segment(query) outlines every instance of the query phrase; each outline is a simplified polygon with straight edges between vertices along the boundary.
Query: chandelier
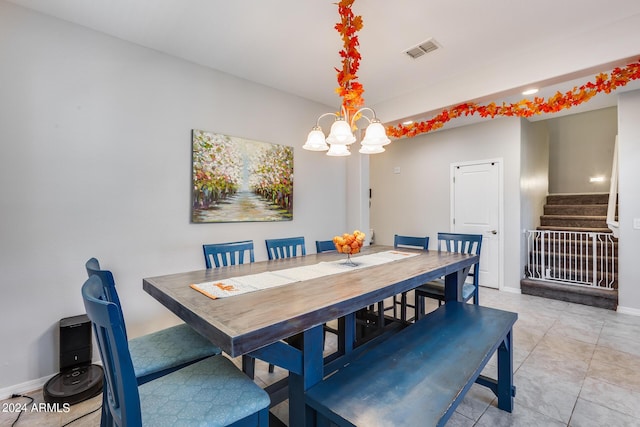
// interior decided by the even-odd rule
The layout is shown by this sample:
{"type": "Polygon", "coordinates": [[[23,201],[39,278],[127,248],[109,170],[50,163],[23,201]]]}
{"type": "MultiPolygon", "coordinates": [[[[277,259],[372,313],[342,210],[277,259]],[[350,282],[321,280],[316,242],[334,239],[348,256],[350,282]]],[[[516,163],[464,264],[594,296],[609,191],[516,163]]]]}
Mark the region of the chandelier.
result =
{"type": "Polygon", "coordinates": [[[316,124],[309,133],[303,149],[314,151],[326,151],[328,156],[346,156],[351,154],[349,146],[357,140],[354,132],[357,128],[355,123],[364,118],[368,122],[359,152],[365,154],[373,154],[385,151],[383,147],[391,142],[387,136],[384,126],[377,118],[374,109],[363,107],[364,101],[361,94],[365,91],[357,80],[357,73],[361,56],[357,49],[359,42],[356,33],[363,25],[361,16],[354,16],[351,7],[355,0],[343,0],[338,3],[338,9],[341,20],[335,25],[335,29],[340,33],[344,46],[339,53],[342,58],[342,70],[336,69],[339,87],[335,90],[342,99],[341,111],[337,113],[332,112],[323,114],[317,119],[316,124]],[[330,116],[335,117],[329,134],[326,138],[320,125],[320,120],[330,116]],[[365,113],[372,115],[369,118],[365,113]]]}

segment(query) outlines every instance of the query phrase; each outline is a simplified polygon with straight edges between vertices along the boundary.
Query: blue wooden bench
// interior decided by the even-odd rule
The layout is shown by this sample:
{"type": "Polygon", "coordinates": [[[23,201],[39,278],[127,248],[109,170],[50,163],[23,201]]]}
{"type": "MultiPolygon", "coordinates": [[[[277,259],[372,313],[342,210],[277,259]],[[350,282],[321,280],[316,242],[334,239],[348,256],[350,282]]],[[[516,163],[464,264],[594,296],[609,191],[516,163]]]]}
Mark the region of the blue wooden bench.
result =
{"type": "Polygon", "coordinates": [[[355,357],[350,363],[308,390],[305,396],[306,403],[315,413],[318,426],[329,426],[329,421],[339,426],[443,426],[474,382],[487,386],[497,395],[499,408],[511,412],[515,393],[513,382],[512,328],[518,314],[485,307],[457,302],[449,302],[410,326],[355,357]],[[498,356],[498,381],[479,375],[497,349],[498,356]]]}

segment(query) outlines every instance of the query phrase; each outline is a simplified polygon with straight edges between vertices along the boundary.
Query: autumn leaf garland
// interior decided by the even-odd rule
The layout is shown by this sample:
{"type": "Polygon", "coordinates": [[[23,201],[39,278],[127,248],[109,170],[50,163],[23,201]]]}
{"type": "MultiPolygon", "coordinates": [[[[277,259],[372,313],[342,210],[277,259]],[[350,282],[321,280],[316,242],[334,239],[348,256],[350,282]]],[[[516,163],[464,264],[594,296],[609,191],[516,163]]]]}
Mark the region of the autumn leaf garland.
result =
{"type": "MultiPolygon", "coordinates": [[[[629,83],[630,81],[640,79],[640,62],[634,62],[622,68],[618,67],[612,70],[611,74],[602,73],[595,76],[595,81],[588,82],[565,93],[558,92],[547,99],[536,97],[532,100],[526,99],[514,103],[498,105],[494,102],[484,105],[469,102],[460,104],[443,111],[431,119],[406,125],[401,124],[386,127],[387,135],[394,138],[411,137],[441,128],[452,119],[463,116],[478,115],[484,118],[493,118],[497,116],[514,117],[528,117],[544,113],[554,113],[587,102],[599,93],[609,93],[629,83]]],[[[342,59],[342,69],[336,68],[338,85],[336,92],[343,100],[343,106],[347,114],[347,119],[353,119],[353,114],[364,105],[363,86],[357,80],[361,56],[358,50],[359,42],[356,33],[363,28],[362,16],[355,16],[352,10],[352,6],[355,0],[342,0],[337,3],[340,17],[340,21],[335,26],[343,42],[343,48],[339,53],[342,59]]]]}
{"type": "Polygon", "coordinates": [[[609,93],[629,83],[630,81],[640,79],[640,62],[635,62],[621,68],[614,68],[610,75],[602,73],[595,76],[595,81],[590,81],[563,94],[559,92],[547,99],[536,97],[532,100],[524,99],[515,103],[498,105],[494,102],[484,105],[480,105],[473,103],[464,103],[445,110],[429,120],[406,125],[388,126],[386,130],[388,135],[395,138],[411,137],[441,128],[452,119],[463,116],[478,115],[483,118],[500,116],[513,117],[530,117],[534,115],[545,113],[553,113],[579,105],[588,101],[599,93],[609,93]]]}
{"type": "Polygon", "coordinates": [[[342,58],[342,69],[335,68],[337,75],[337,79],[339,86],[335,91],[343,100],[343,105],[349,118],[365,103],[362,97],[364,90],[361,84],[357,80],[357,72],[359,67],[361,56],[358,50],[359,42],[356,32],[362,29],[363,25],[362,17],[354,15],[351,8],[355,0],[343,0],[338,3],[339,14],[341,19],[334,27],[339,33],[343,42],[343,48],[339,53],[342,58]]]}

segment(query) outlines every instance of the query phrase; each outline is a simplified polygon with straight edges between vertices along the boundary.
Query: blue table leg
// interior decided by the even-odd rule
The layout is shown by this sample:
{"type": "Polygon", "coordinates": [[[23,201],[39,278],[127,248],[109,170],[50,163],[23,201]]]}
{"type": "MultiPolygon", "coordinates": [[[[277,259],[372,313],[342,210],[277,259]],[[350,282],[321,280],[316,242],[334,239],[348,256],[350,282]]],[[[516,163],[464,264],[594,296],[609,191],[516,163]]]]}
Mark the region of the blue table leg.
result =
{"type": "Polygon", "coordinates": [[[472,266],[470,266],[457,271],[451,273],[445,276],[445,301],[463,301],[462,294],[462,289],[465,281],[472,266]]]}
{"type": "Polygon", "coordinates": [[[293,427],[312,426],[315,424],[314,413],[311,409],[307,409],[305,402],[305,391],[323,379],[323,326],[321,325],[308,330],[304,332],[302,350],[302,376],[291,372],[289,374],[289,425],[293,427]]]}
{"type": "Polygon", "coordinates": [[[515,393],[513,386],[513,358],[512,335],[512,329],[507,335],[505,339],[498,349],[498,383],[497,387],[498,403],[499,408],[508,412],[512,412],[513,408],[513,397],[515,393]]]}
{"type": "Polygon", "coordinates": [[[339,319],[339,327],[340,333],[338,339],[338,347],[340,354],[344,355],[350,353],[353,349],[355,344],[356,338],[356,313],[351,313],[339,319]]]}
{"type": "Polygon", "coordinates": [[[450,301],[462,301],[461,290],[462,286],[458,286],[459,277],[465,277],[458,271],[445,275],[445,302],[450,301]]]}

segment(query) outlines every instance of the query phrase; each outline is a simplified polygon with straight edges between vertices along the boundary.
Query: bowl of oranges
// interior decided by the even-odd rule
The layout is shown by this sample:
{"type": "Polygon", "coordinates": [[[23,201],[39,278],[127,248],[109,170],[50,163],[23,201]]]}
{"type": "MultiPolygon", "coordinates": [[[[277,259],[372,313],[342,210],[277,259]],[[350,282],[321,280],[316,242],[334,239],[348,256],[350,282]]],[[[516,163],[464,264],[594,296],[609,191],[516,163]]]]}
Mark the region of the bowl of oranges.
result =
{"type": "Polygon", "coordinates": [[[352,234],[345,233],[340,236],[336,236],[333,238],[333,242],[338,252],[341,253],[347,254],[347,264],[355,265],[351,259],[351,255],[359,253],[364,243],[366,234],[356,229],[352,234]]]}

